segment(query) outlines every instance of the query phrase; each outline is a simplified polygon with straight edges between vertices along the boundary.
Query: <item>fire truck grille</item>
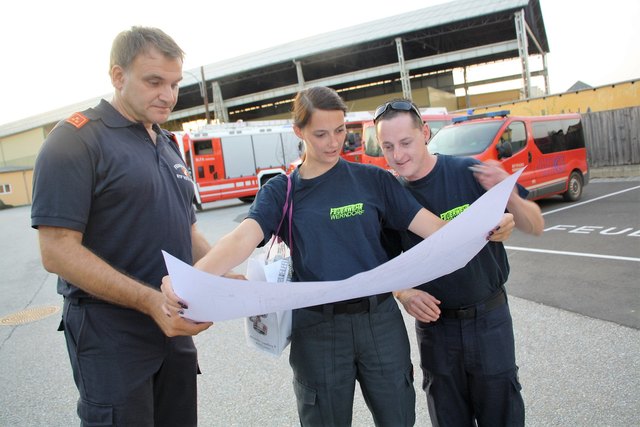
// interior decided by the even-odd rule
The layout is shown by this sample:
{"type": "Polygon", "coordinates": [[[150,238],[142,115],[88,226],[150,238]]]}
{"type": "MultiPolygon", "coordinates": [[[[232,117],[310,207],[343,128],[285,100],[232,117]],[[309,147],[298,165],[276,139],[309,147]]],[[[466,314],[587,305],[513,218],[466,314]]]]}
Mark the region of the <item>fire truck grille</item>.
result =
{"type": "Polygon", "coordinates": [[[7,326],[23,324],[39,320],[54,314],[60,310],[60,307],[56,306],[42,306],[38,307],[32,307],[0,318],[0,326],[7,326]]]}

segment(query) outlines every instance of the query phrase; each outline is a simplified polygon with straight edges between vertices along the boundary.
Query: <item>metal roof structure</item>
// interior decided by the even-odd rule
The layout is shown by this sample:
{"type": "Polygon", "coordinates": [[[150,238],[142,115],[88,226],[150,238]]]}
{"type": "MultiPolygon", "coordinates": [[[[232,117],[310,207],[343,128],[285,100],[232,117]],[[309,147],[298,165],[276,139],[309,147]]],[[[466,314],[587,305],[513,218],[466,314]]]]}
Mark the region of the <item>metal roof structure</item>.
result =
{"type": "MultiPolygon", "coordinates": [[[[423,57],[426,52],[439,53],[450,50],[457,50],[501,41],[510,33],[510,39],[515,39],[515,29],[496,25],[505,22],[513,28],[513,12],[525,8],[532,8],[530,14],[537,18],[529,24],[537,38],[543,40],[545,50],[549,51],[538,1],[520,0],[459,0],[356,25],[351,27],[291,42],[217,63],[204,66],[206,80],[214,80],[233,75],[239,75],[250,70],[261,69],[296,59],[311,63],[321,60],[320,55],[325,55],[329,58],[336,58],[349,54],[362,55],[361,47],[380,51],[397,36],[403,37],[403,41],[419,45],[410,49],[423,57]],[[485,32],[480,40],[464,39],[453,34],[462,30],[475,28],[479,26],[486,27],[492,34],[485,32]]],[[[391,63],[397,59],[392,54],[391,63]]]]}
{"type": "MultiPolygon", "coordinates": [[[[288,102],[302,87],[321,85],[333,87],[348,101],[402,90],[410,95],[411,88],[428,84],[453,93],[453,77],[440,81],[428,75],[449,72],[455,68],[515,58],[522,60],[525,91],[531,75],[547,75],[545,60],[544,71],[529,73],[527,57],[531,54],[545,55],[549,50],[539,0],[457,0],[303,39],[185,71],[177,104],[170,119],[185,120],[208,113],[210,108],[216,117],[227,121],[230,110],[234,119],[253,120],[278,113],[278,105],[288,102]],[[202,73],[206,83],[203,90],[202,73]]],[[[74,112],[97,104],[98,98],[86,101],[0,127],[0,137],[56,122],[74,112]]],[[[507,77],[497,77],[494,81],[507,80],[507,77]]]]}
{"type": "MultiPolygon", "coordinates": [[[[203,102],[195,76],[203,73],[207,84],[207,95],[217,115],[228,121],[225,109],[248,110],[236,116],[245,120],[271,114],[276,111],[258,111],[251,107],[267,103],[276,104],[290,98],[303,87],[313,85],[324,85],[342,89],[353,86],[365,86],[381,80],[398,79],[405,72],[407,80],[424,74],[477,64],[538,54],[544,54],[549,51],[539,0],[460,0],[413,11],[281,45],[228,60],[203,66],[202,72],[193,69],[189,80],[185,77],[184,87],[174,114],[174,119],[204,112],[203,102]]],[[[340,93],[345,98],[361,96],[355,93],[340,93]]],[[[369,96],[373,93],[369,89],[362,96],[369,96]]]]}

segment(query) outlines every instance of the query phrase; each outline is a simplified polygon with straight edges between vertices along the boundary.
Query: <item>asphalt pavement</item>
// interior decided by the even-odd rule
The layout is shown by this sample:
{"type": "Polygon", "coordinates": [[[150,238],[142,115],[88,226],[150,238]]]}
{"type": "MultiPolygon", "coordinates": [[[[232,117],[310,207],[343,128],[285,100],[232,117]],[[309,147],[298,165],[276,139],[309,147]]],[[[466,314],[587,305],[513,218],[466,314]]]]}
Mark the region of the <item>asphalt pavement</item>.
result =
{"type": "MultiPolygon", "coordinates": [[[[640,330],[614,321],[604,320],[596,314],[585,315],[578,310],[560,308],[538,301],[538,295],[528,299],[509,295],[516,337],[516,349],[529,426],[640,426],[640,330]]],[[[0,320],[0,382],[3,392],[0,397],[0,426],[71,426],[80,424],[74,412],[77,394],[72,378],[62,333],[56,331],[60,318],[60,311],[44,316],[50,310],[59,310],[62,304],[61,297],[55,293],[55,277],[43,270],[40,263],[36,232],[29,227],[30,206],[0,210],[0,320]],[[5,323],[19,314],[28,320],[20,325],[5,323]]],[[[196,339],[202,373],[199,379],[199,413],[201,426],[298,426],[287,352],[276,358],[248,348],[244,341],[242,320],[219,322],[196,339]]],[[[199,226],[209,240],[214,241],[230,230],[247,211],[248,206],[237,202],[227,202],[208,206],[198,214],[199,226]]],[[[412,342],[418,399],[416,425],[430,426],[424,395],[420,388],[422,379],[411,318],[405,317],[412,342]]],[[[354,409],[354,426],[372,426],[372,421],[361,394],[357,393],[354,409]]],[[[609,181],[594,175],[590,190],[609,181]]],[[[625,179],[640,180],[638,173],[633,171],[625,179]]],[[[512,262],[513,272],[518,270],[518,254],[512,262]]],[[[636,287],[630,295],[637,300],[636,287]]],[[[628,256],[639,258],[640,252],[628,256]]]]}

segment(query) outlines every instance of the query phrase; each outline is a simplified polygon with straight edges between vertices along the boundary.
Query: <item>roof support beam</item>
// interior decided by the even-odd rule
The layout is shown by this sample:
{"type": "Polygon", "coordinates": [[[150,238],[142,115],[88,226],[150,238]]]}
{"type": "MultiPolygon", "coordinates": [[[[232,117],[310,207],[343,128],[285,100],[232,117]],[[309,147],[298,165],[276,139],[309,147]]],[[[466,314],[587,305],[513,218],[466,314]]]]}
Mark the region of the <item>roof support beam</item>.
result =
{"type": "Polygon", "coordinates": [[[522,73],[524,93],[525,98],[529,98],[531,95],[531,80],[528,57],[529,56],[528,49],[528,39],[525,28],[526,23],[525,18],[524,9],[522,9],[514,14],[514,19],[519,55],[522,65],[522,73]]]}
{"type": "Polygon", "coordinates": [[[305,81],[302,68],[301,62],[297,60],[293,61],[296,67],[296,70],[298,82],[298,91],[302,91],[304,89],[305,81]]]}
{"type": "Polygon", "coordinates": [[[395,40],[396,47],[398,60],[398,65],[400,72],[400,78],[403,92],[403,96],[405,99],[412,100],[411,86],[410,81],[409,72],[406,67],[404,57],[402,42],[402,37],[396,37],[395,40]]]}
{"type": "Polygon", "coordinates": [[[218,81],[213,81],[212,84],[213,102],[213,106],[215,114],[216,119],[220,122],[228,122],[229,120],[227,108],[225,105],[225,102],[222,96],[222,93],[218,81]]]}
{"type": "Polygon", "coordinates": [[[543,72],[545,87],[545,93],[549,96],[550,91],[548,71],[546,54],[544,50],[537,39],[535,35],[525,20],[524,25],[528,36],[535,45],[538,52],[542,57],[543,65],[543,72]]]}
{"type": "MultiPolygon", "coordinates": [[[[419,69],[485,57],[497,53],[513,52],[514,54],[518,52],[518,44],[516,40],[511,40],[482,46],[421,58],[405,61],[405,66],[407,70],[419,69]]],[[[332,76],[311,81],[305,81],[305,86],[333,86],[346,83],[370,79],[376,77],[387,76],[400,73],[399,63],[395,63],[346,74],[332,76]]],[[[292,96],[299,91],[299,83],[265,91],[224,100],[225,109],[253,104],[261,101],[288,96],[292,96]]],[[[202,106],[172,113],[170,119],[174,120],[195,115],[204,112],[202,106]]]]}

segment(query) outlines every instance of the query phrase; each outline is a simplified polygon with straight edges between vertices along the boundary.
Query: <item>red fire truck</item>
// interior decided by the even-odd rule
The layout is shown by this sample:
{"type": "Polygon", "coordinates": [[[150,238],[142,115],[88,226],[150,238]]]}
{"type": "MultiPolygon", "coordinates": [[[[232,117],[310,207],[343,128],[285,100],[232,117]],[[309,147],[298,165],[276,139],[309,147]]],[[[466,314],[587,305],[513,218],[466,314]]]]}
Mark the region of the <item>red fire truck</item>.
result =
{"type": "Polygon", "coordinates": [[[195,190],[194,204],[198,210],[202,210],[202,204],[226,199],[237,198],[245,202],[251,202],[260,187],[271,178],[279,174],[284,174],[288,165],[300,155],[301,142],[295,135],[290,121],[283,120],[256,122],[243,122],[213,125],[206,125],[196,130],[176,134],[186,164],[191,173],[195,190]]]}
{"type": "Polygon", "coordinates": [[[363,136],[365,123],[370,122],[373,118],[372,113],[365,111],[361,112],[349,112],[345,117],[345,124],[347,135],[342,149],[341,156],[346,160],[358,163],[361,163],[364,152],[363,136]]]}

